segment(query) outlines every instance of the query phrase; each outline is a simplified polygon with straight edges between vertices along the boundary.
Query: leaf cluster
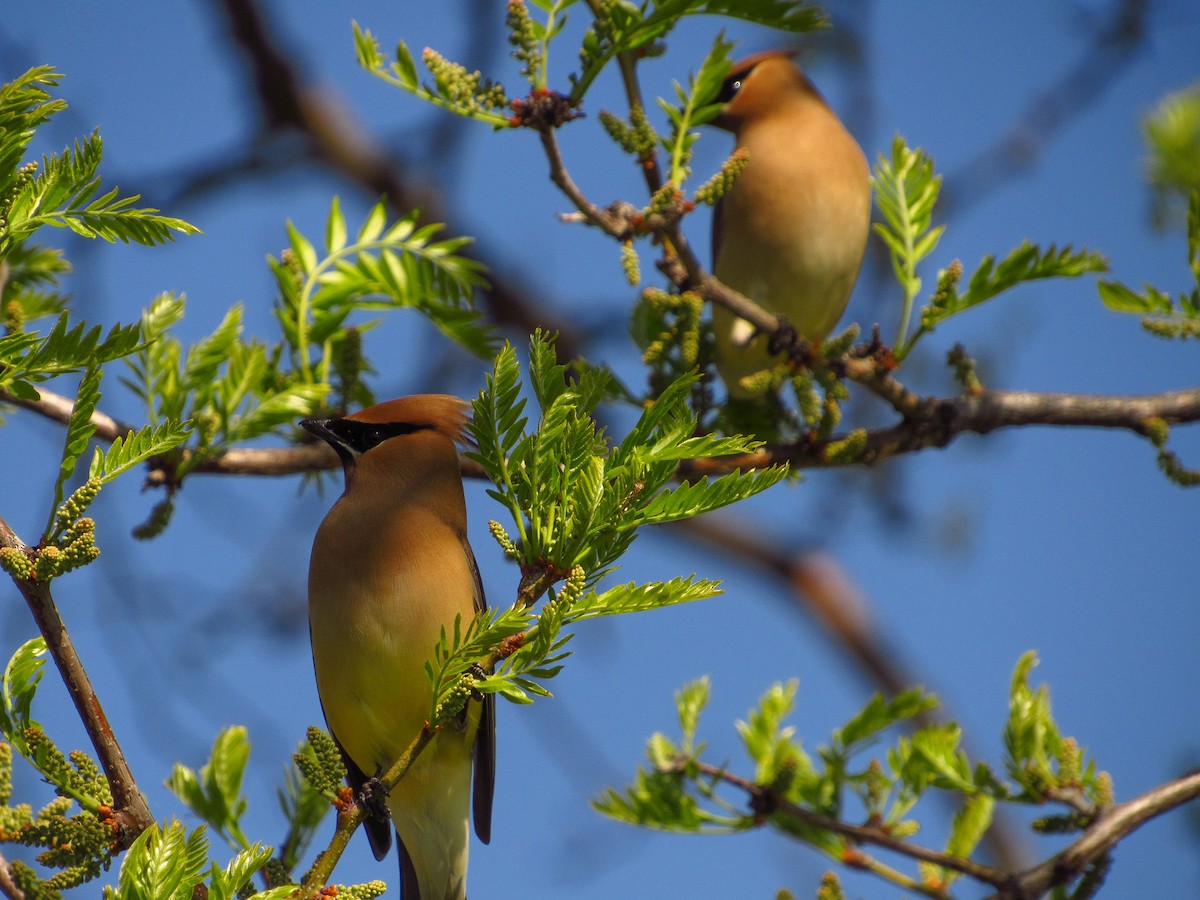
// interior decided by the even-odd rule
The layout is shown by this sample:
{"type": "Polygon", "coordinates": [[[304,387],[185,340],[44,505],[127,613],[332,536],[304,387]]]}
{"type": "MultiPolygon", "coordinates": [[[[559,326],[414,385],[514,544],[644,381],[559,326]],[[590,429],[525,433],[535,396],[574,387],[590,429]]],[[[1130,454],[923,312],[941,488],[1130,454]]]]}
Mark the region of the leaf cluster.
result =
{"type": "MultiPolygon", "coordinates": [[[[151,245],[173,240],[175,233],[192,234],[199,230],[182,220],[158,215],[155,209],[134,207],[139,195],[122,197],[115,188],[97,196],[101,182],[97,174],[103,148],[97,132],[56,154],[45,155],[40,162],[22,163],[37,128],[66,107],[65,102],[50,97],[50,89],[57,86],[62,76],[50,67],[35,67],[0,88],[0,262],[44,226],[65,227],[84,237],[151,245]]],[[[26,252],[24,259],[26,265],[37,257],[26,252]]],[[[54,262],[43,257],[41,271],[54,262]]]]}
{"type": "Polygon", "coordinates": [[[821,9],[806,2],[791,2],[787,0],[643,0],[639,3],[623,2],[605,2],[592,5],[593,20],[585,33],[579,53],[580,71],[569,76],[572,100],[581,101],[591,85],[608,64],[620,54],[652,55],[658,45],[684,17],[699,15],[718,15],[793,33],[802,33],[827,26],[827,17],[821,9]]]}
{"type": "Polygon", "coordinates": [[[501,351],[474,408],[471,428],[478,450],[470,453],[494,482],[490,494],[508,510],[518,537],[515,541],[500,523],[492,522],[493,535],[522,571],[516,602],[509,609],[484,611],[464,628],[460,620],[441,637],[426,668],[433,694],[430,722],[446,721],[475,693],[497,693],[519,704],[549,693],[542,683],[558,674],[571,633],[565,626],[596,617],[644,611],[719,594],[718,583],[692,577],[640,585],[631,583],[600,590],[598,584],[632,543],[639,528],[689,518],[749,497],[777,483],[787,472],[781,467],[675,484],[673,480],[679,462],[693,458],[746,453],[759,445],[753,440],[700,434],[687,400],[697,378],[693,373],[677,379],[643,409],[641,417],[620,443],[612,443],[593,418],[597,405],[614,390],[610,375],[603,369],[583,368],[568,380],[568,367],[557,361],[551,339],[538,331],[529,344],[529,387],[541,413],[536,428],[530,431],[519,361],[511,344],[501,351]],[[547,591],[551,599],[537,615],[530,608],[547,591]]]}
{"type": "Polygon", "coordinates": [[[932,159],[921,149],[912,150],[898,134],[894,139],[890,159],[880,155],[873,174],[876,203],[883,220],[872,225],[887,247],[896,278],[905,293],[895,351],[896,359],[903,360],[921,337],[933,331],[941,322],[993,298],[1020,284],[1047,278],[1068,277],[1107,271],[1108,262],[1101,254],[1085,249],[1076,251],[1069,245],[1060,249],[1053,244],[1046,250],[1026,240],[998,263],[993,255],[985,256],[967,282],[966,290],[959,290],[964,271],[958,260],[939,272],[936,290],[921,310],[918,329],[909,334],[909,322],[913,304],[923,285],[917,267],[936,247],[946,226],[933,226],[933,216],[941,186],[941,176],[936,174],[932,159]]]}
{"type": "Polygon", "coordinates": [[[606,574],[634,540],[638,527],[690,518],[746,498],[779,482],[787,472],[783,467],[732,473],[718,478],[672,484],[678,464],[692,459],[749,453],[760,443],[742,436],[725,437],[699,433],[697,420],[687,401],[697,377],[691,373],[677,379],[644,407],[638,421],[619,443],[611,444],[592,416],[597,406],[613,389],[609,374],[600,368],[584,368],[568,381],[568,367],[557,362],[550,338],[539,332],[532,335],[529,352],[530,384],[541,414],[536,430],[529,431],[515,348],[508,346],[501,352],[474,408],[472,431],[479,450],[470,454],[496,485],[489,493],[509,511],[518,535],[511,552],[525,574],[548,573],[554,583],[578,565],[585,571],[584,587],[590,587],[606,574]]]}
{"type": "MultiPolygon", "coordinates": [[[[325,386],[308,384],[281,371],[278,348],[242,338],[242,305],[232,306],[214,331],[186,348],[170,331],[184,316],[186,301],[182,296],[162,294],[143,312],[140,325],[141,347],[126,360],[126,376],[120,380],[142,401],[149,428],[155,430],[179,422],[188,422],[187,454],[176,454],[172,461],[172,477],[176,483],[202,463],[232,445],[292,426],[297,417],[313,413],[327,392],[325,386]]],[[[158,449],[153,455],[162,455],[166,450],[158,449]]]]}
{"type": "Polygon", "coordinates": [[[103,896],[108,900],[191,900],[198,888],[211,900],[234,900],[239,897],[257,900],[284,900],[296,891],[294,884],[273,885],[262,891],[254,891],[252,877],[271,861],[272,849],[255,843],[239,851],[224,867],[210,861],[207,837],[203,825],[189,832],[181,822],[171,820],[160,826],[156,824],[145,830],[128,850],[122,862],[116,887],[106,887],[103,896]]]}
{"type": "Polygon", "coordinates": [[[952,858],[969,859],[990,826],[997,803],[1057,804],[1066,811],[1038,821],[1039,830],[1080,830],[1111,802],[1111,784],[1072,739],[1063,737],[1053,719],[1046,687],[1031,688],[1028,677],[1036,661],[1031,652],[1020,659],[1011,682],[1009,715],[1004,727],[1006,783],[987,763],[972,762],[962,748],[960,728],[950,723],[925,725],[881,750],[877,746],[889,730],[917,719],[936,707],[935,697],[913,688],[889,699],[877,694],[810,756],[786,721],[795,704],[796,682],[771,687],[737,728],[753,770],[750,803],[728,799],[728,766],[703,762],[705,745],[697,740],[697,720],[709,697],[708,680],[690,684],[675,696],[682,737],[677,742],[657,733],[647,743],[648,766],[638,770],[633,785],[621,791],[609,789],[592,804],[605,815],[632,824],[684,833],[730,833],[770,825],[844,863],[851,861],[906,886],[917,883],[945,887],[961,875],[957,870],[921,862],[919,882],[884,866],[871,866],[849,833],[860,820],[880,836],[906,839],[921,827],[913,815],[915,806],[932,789],[957,795],[961,804],[943,851],[952,858]]]}
{"type": "MultiPolygon", "coordinates": [[[[419,225],[416,211],[389,225],[384,200],[376,204],[351,239],[339,202],[335,196],[326,222],[324,255],[319,255],[313,243],[288,222],[289,249],[278,259],[269,260],[281,296],[274,311],[299,378],[307,384],[329,385],[344,357],[347,322],[353,312],[416,308],[447,336],[478,356],[491,356],[496,339],[473,305],[475,290],[484,284],[481,265],[461,253],[469,238],[434,239],[443,227],[437,224],[419,225]]],[[[342,403],[362,399],[344,387],[342,403]]],[[[375,321],[356,326],[359,333],[374,327],[375,321]]]]}

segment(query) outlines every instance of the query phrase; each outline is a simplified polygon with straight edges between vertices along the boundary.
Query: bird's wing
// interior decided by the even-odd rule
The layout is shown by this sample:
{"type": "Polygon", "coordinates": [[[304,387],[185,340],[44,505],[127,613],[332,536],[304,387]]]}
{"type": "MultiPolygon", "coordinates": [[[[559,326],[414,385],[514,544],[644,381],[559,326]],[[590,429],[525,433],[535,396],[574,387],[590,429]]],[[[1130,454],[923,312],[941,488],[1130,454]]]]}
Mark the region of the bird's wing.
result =
{"type": "MultiPolygon", "coordinates": [[[[485,844],[490,843],[495,776],[496,719],[495,694],[489,693],[484,696],[475,740],[472,802],[475,834],[485,844]]],[[[484,591],[476,560],[470,546],[464,538],[463,547],[473,577],[475,608],[477,612],[487,608],[484,591]]]]}

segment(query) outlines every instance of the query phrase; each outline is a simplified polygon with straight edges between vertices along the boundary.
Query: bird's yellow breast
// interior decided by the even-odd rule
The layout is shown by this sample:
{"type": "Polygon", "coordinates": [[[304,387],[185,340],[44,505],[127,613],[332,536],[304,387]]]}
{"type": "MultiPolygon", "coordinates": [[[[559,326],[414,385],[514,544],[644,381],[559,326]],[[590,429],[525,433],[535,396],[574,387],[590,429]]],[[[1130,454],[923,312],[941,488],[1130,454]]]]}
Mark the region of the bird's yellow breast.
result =
{"type": "Polygon", "coordinates": [[[367,776],[392,763],[416,736],[430,714],[431,694],[423,666],[432,656],[442,628],[451,633],[456,615],[461,615],[464,629],[474,613],[473,580],[460,535],[439,518],[419,508],[408,508],[400,515],[349,519],[339,500],[319,530],[312,550],[337,564],[310,568],[310,625],[317,682],[327,722],[343,748],[367,776]]]}

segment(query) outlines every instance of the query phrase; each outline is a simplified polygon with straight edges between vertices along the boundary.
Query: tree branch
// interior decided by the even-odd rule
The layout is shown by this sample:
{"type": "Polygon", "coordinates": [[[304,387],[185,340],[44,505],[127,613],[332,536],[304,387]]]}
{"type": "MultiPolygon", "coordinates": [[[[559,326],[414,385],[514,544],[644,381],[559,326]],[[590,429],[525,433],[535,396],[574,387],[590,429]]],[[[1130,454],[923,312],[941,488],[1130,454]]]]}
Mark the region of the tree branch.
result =
{"type": "Polygon", "coordinates": [[[985,390],[973,395],[944,398],[923,398],[912,416],[890,427],[866,430],[861,452],[851,461],[830,457],[830,449],[846,436],[767,445],[755,453],[693,461],[680,468],[680,476],[689,479],[787,462],[796,469],[832,468],[848,465],[872,465],[891,458],[934,447],[943,448],[963,434],[987,434],[1000,429],[1038,425],[1122,429],[1146,437],[1155,418],[1169,424],[1200,422],[1200,387],[1147,395],[1088,395],[985,390]]]}
{"type": "Polygon", "coordinates": [[[779,798],[768,789],[720,767],[690,759],[681,760],[680,765],[695,765],[700,774],[723,781],[746,792],[751,798],[769,808],[810,826],[842,835],[857,844],[869,844],[893,851],[911,858],[955,871],[995,886],[1004,885],[1010,877],[1004,870],[957,857],[893,837],[877,827],[853,825],[815,812],[797,804],[779,798]]]}
{"type": "MultiPolygon", "coordinates": [[[[14,582],[25,599],[91,741],[112,791],[119,844],[125,848],[154,821],[146,802],[136,783],[88,676],[68,634],[46,582],[13,577],[14,582]]],[[[12,548],[24,553],[29,549],[0,517],[0,547],[12,548]]]]}
{"type": "MultiPolygon", "coordinates": [[[[893,377],[870,374],[871,369],[850,369],[849,376],[868,387],[878,383],[897,393],[890,399],[894,406],[907,412],[907,417],[893,426],[866,430],[861,452],[850,461],[829,453],[846,435],[767,445],[754,453],[688,461],[680,466],[679,478],[690,479],[786,463],[799,470],[876,464],[885,460],[934,447],[944,448],[963,434],[986,434],[1000,429],[1035,425],[1121,429],[1147,437],[1155,420],[1173,425],[1200,421],[1200,387],[1147,395],[1098,395],[986,390],[973,394],[944,398],[922,398],[906,390],[893,377]]],[[[281,476],[333,469],[339,465],[336,456],[324,443],[282,448],[233,448],[202,462],[194,472],[227,475],[281,476]]],[[[40,401],[19,400],[0,390],[0,399],[65,424],[73,401],[42,388],[40,401]]],[[[135,429],[98,411],[92,417],[98,439],[110,441],[135,429]]],[[[151,487],[165,484],[170,474],[153,466],[146,482],[151,487]]],[[[460,466],[465,477],[483,478],[482,468],[463,458],[460,466]]],[[[874,390],[889,397],[881,387],[874,390]]]]}
{"type": "Polygon", "coordinates": [[[1055,886],[1068,883],[1091,864],[1112,849],[1119,841],[1151,819],[1200,797],[1200,772],[1196,772],[1159,786],[1134,799],[1105,809],[1073,844],[1041,864],[1023,873],[995,895],[996,900],[1022,900],[1029,897],[1040,897],[1055,886]]]}
{"type": "MultiPolygon", "coordinates": [[[[855,825],[839,821],[780,798],[768,789],[720,767],[687,758],[679,760],[678,767],[694,766],[701,775],[725,782],[747,793],[753,802],[776,813],[781,813],[810,826],[840,834],[855,843],[877,846],[916,860],[957,872],[997,888],[992,900],[1028,900],[1042,896],[1054,887],[1069,884],[1090,865],[1109,851],[1126,836],[1151,819],[1200,797],[1200,771],[1167,783],[1125,803],[1116,805],[1102,812],[1069,847],[1035,867],[1018,874],[962,858],[896,838],[876,827],[855,825]]],[[[864,860],[851,858],[847,862],[862,866],[864,860]]]]}

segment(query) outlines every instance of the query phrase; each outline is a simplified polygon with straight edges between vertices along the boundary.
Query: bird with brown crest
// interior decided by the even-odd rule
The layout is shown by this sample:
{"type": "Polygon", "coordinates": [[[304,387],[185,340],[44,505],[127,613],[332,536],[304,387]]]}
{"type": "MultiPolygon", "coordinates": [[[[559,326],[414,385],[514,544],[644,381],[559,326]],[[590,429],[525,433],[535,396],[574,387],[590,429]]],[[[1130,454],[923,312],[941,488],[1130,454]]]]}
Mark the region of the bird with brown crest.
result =
{"type": "MultiPolygon", "coordinates": [[[[448,632],[460,615],[464,626],[486,605],[475,559],[467,539],[466,508],[455,444],[464,440],[468,405],[448,395],[416,395],[385,402],[344,417],[304,420],[300,425],[332,446],[343,463],[345,489],[317,530],[309,570],[309,620],[318,691],[328,727],[341,750],[356,794],[397,760],[428,720],[432,697],[424,667],[444,627],[448,632]]],[[[460,719],[439,730],[386,800],[398,842],[402,900],[465,900],[471,809],[478,838],[489,842],[495,766],[495,696],[470,701],[460,719]]],[[[383,859],[390,847],[390,829],[384,815],[366,819],[367,835],[376,858],[383,859]]]]}
{"type": "MultiPolygon", "coordinates": [[[[736,135],[736,147],[749,153],[745,168],[716,208],[713,225],[713,272],[719,280],[773,314],[782,315],[804,338],[817,343],[829,336],[846,308],[863,260],[869,229],[871,197],[870,172],[862,149],[787,51],[769,51],[748,57],[732,66],[718,99],[724,104],[713,124],[736,135]]],[[[768,352],[769,336],[757,332],[753,325],[717,304],[713,311],[717,367],[732,398],[752,398],[762,394],[741,380],[774,364],[768,352]]]]}

